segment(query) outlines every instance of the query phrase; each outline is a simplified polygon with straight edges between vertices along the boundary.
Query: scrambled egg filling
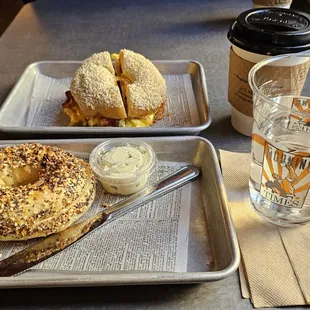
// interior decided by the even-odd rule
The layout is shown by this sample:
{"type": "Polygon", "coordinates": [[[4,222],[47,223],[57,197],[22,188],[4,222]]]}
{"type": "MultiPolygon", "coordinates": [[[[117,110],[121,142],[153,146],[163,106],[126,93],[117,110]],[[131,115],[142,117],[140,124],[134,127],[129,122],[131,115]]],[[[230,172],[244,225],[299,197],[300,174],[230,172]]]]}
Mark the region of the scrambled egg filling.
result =
{"type": "Polygon", "coordinates": [[[119,125],[119,127],[147,127],[152,125],[154,121],[155,115],[154,113],[143,118],[130,118],[122,120],[120,120],[119,125]]]}
{"type": "MultiPolygon", "coordinates": [[[[110,122],[105,118],[99,115],[92,117],[85,117],[81,111],[78,105],[74,102],[71,106],[64,109],[64,111],[70,118],[70,122],[69,126],[72,126],[76,124],[82,124],[82,126],[88,126],[92,127],[97,126],[111,126],[110,122]]],[[[130,118],[119,120],[118,127],[147,127],[153,124],[155,118],[155,114],[151,114],[143,118],[130,118]]],[[[117,121],[116,119],[112,121],[117,121]]]]}
{"type": "Polygon", "coordinates": [[[78,123],[82,123],[83,127],[87,125],[85,117],[81,111],[78,105],[75,103],[73,106],[71,103],[71,106],[66,108],[64,108],[64,112],[70,117],[70,122],[69,126],[73,126],[73,125],[78,123]]]}

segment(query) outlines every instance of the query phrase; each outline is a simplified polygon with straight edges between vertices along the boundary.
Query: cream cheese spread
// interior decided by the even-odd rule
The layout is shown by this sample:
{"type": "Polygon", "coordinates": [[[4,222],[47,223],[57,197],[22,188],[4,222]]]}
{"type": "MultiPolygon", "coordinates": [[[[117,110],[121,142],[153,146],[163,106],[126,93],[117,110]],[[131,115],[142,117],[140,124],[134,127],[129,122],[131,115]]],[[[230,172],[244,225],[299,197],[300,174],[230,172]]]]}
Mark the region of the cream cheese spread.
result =
{"type": "Polygon", "coordinates": [[[93,171],[97,178],[101,183],[103,187],[108,193],[122,195],[129,195],[137,192],[145,187],[151,174],[153,173],[156,163],[156,154],[151,146],[144,142],[134,139],[116,139],[112,140],[106,141],[96,146],[91,153],[89,161],[93,171]]]}
{"type": "Polygon", "coordinates": [[[114,147],[99,157],[99,164],[103,169],[109,176],[113,176],[117,178],[121,178],[129,175],[133,175],[142,168],[147,165],[149,160],[147,151],[142,147],[122,146],[114,147]]]}
{"type": "Polygon", "coordinates": [[[153,165],[154,158],[148,149],[142,145],[124,145],[112,147],[110,149],[99,152],[98,155],[97,162],[100,169],[100,174],[98,178],[101,182],[104,189],[108,192],[113,194],[128,195],[135,193],[142,189],[146,184],[153,165]]]}

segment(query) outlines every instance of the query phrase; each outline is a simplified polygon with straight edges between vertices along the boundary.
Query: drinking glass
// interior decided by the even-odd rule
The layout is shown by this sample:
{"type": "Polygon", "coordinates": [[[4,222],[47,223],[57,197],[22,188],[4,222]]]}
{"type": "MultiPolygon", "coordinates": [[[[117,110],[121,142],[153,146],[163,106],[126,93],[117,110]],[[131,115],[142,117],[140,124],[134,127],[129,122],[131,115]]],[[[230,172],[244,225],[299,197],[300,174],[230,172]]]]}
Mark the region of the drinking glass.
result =
{"type": "Polygon", "coordinates": [[[309,75],[310,53],[287,54],[271,57],[256,64],[249,73],[249,83],[253,92],[253,112],[254,120],[252,138],[252,155],[249,185],[251,203],[257,213],[268,221],[281,226],[292,227],[310,222],[310,79],[309,75]]]}

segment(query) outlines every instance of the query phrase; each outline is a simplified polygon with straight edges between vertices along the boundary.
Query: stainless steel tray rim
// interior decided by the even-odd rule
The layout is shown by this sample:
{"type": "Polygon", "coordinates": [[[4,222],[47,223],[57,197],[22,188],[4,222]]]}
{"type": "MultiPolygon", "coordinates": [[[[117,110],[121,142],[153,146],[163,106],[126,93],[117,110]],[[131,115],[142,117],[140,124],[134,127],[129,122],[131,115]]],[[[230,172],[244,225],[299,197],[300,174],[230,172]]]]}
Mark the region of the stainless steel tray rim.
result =
{"type": "MultiPolygon", "coordinates": [[[[58,133],[70,133],[74,132],[79,133],[91,134],[95,132],[102,133],[102,127],[92,127],[92,132],[89,132],[89,127],[43,127],[5,127],[0,125],[0,131],[6,132],[10,131],[11,132],[19,132],[23,129],[23,132],[36,133],[41,133],[43,131],[48,129],[49,134],[58,133]]],[[[182,133],[187,135],[192,134],[198,134],[197,130],[202,131],[208,127],[208,124],[192,127],[167,127],[157,128],[156,132],[168,133],[172,135],[178,133],[178,135],[182,133]]],[[[145,128],[133,128],[127,127],[129,128],[121,128],[124,130],[124,134],[140,134],[140,135],[149,133],[149,128],[143,127],[145,128]]],[[[119,133],[119,127],[105,127],[103,134],[112,133],[119,133]]]]}
{"type": "MultiPolygon", "coordinates": [[[[42,277],[37,276],[26,278],[3,278],[2,284],[0,281],[0,288],[21,288],[25,286],[25,281],[28,280],[27,287],[42,287],[81,286],[85,285],[90,286],[100,286],[123,285],[155,284],[183,284],[219,281],[227,277],[227,273],[222,272],[211,271],[204,275],[198,272],[182,272],[176,273],[162,272],[155,276],[150,275],[150,273],[139,273],[135,272],[131,273],[127,272],[111,273],[104,273],[87,275],[79,273],[72,275],[61,273],[63,274],[57,274],[46,279],[44,279],[44,284],[39,284],[34,281],[42,281],[42,277]],[[123,278],[126,273],[126,282],[123,278]],[[30,283],[30,278],[34,283],[30,283]]],[[[232,272],[236,270],[235,268],[232,272]]]]}
{"type": "MultiPolygon", "coordinates": [[[[226,273],[224,274],[233,272],[238,269],[240,262],[240,251],[236,233],[233,223],[228,202],[228,200],[225,187],[224,187],[220,193],[220,198],[222,202],[225,207],[222,212],[225,212],[225,217],[227,220],[226,224],[228,228],[229,232],[232,237],[232,242],[233,244],[232,249],[235,260],[231,262],[231,263],[227,268],[222,270],[221,272],[226,273]]],[[[200,140],[203,141],[207,144],[208,144],[212,153],[214,160],[218,162],[218,158],[215,149],[213,145],[210,141],[203,137],[196,137],[200,140]]],[[[217,172],[217,177],[220,181],[221,179],[221,184],[224,184],[222,175],[220,170],[219,165],[217,165],[216,174],[217,172]]]]}
{"type": "MultiPolygon", "coordinates": [[[[162,59],[164,60],[156,59],[150,59],[152,62],[157,63],[177,63],[192,62],[197,64],[198,65],[202,68],[203,68],[202,64],[199,61],[191,59],[184,59],[168,60],[162,59]]],[[[25,68],[32,68],[30,67],[35,66],[38,64],[51,63],[51,62],[56,63],[70,63],[74,64],[77,63],[81,63],[84,61],[82,60],[44,60],[40,61],[37,61],[30,64],[25,68]]]]}

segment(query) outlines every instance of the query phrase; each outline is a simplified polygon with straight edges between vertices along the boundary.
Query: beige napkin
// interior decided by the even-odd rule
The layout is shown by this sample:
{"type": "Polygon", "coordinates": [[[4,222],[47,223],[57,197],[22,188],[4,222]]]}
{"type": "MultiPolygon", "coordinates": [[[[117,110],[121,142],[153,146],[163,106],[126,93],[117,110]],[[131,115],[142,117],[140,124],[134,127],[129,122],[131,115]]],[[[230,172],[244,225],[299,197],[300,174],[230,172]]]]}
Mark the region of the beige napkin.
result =
{"type": "Polygon", "coordinates": [[[226,188],[230,207],[241,251],[242,259],[239,270],[242,296],[245,298],[250,298],[255,308],[268,307],[303,305],[310,304],[310,224],[295,228],[284,228],[273,225],[261,219],[253,210],[249,201],[248,186],[250,163],[250,154],[234,153],[225,151],[221,151],[221,161],[223,172],[224,181],[226,188]]]}

